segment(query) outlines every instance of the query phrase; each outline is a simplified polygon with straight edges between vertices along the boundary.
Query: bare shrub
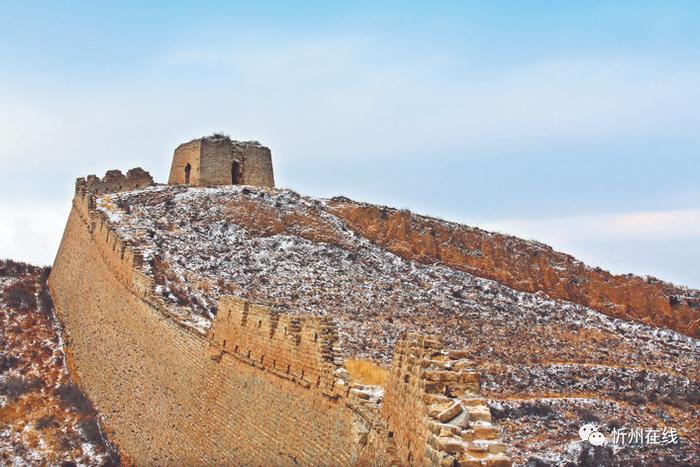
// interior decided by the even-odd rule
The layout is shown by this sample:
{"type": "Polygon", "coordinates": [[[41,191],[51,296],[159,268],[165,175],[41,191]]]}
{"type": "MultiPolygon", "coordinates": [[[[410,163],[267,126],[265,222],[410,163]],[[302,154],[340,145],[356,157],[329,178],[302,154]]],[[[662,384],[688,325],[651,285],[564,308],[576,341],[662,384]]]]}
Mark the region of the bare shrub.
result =
{"type": "Polygon", "coordinates": [[[48,319],[53,319],[53,301],[51,296],[47,288],[43,287],[40,291],[38,295],[38,307],[40,312],[48,319]]]}
{"type": "Polygon", "coordinates": [[[166,285],[168,280],[173,274],[167,262],[160,257],[159,255],[155,255],[151,260],[151,268],[155,283],[161,285],[166,285]]]}
{"type": "Polygon", "coordinates": [[[46,415],[39,418],[35,424],[35,427],[40,430],[43,430],[49,428],[58,427],[59,425],[54,416],[50,415],[46,415]]]}
{"type": "Polygon", "coordinates": [[[510,420],[514,420],[529,417],[533,417],[545,419],[549,419],[556,416],[556,412],[550,405],[539,402],[528,402],[513,406],[506,405],[502,406],[490,406],[492,416],[494,420],[499,421],[507,419],[510,420]]]}
{"type": "Polygon", "coordinates": [[[51,266],[45,266],[41,268],[40,277],[40,282],[42,285],[47,283],[48,278],[51,272],[52,268],[51,266]]]}
{"type": "Polygon", "coordinates": [[[28,311],[37,307],[37,302],[35,294],[35,288],[33,284],[23,281],[7,286],[5,290],[4,300],[7,306],[18,311],[28,311]]]}
{"type": "Polygon", "coordinates": [[[81,414],[94,416],[95,411],[90,401],[85,396],[81,390],[74,383],[68,383],[60,386],[55,390],[57,396],[58,396],[60,405],[64,408],[81,414]]]}
{"type": "Polygon", "coordinates": [[[5,277],[18,277],[27,273],[30,268],[30,266],[25,263],[21,263],[9,259],[5,260],[0,260],[0,276],[5,277]]]}
{"type": "Polygon", "coordinates": [[[10,355],[0,355],[0,374],[1,374],[11,369],[16,367],[20,361],[17,357],[10,355]]]}
{"type": "Polygon", "coordinates": [[[116,203],[119,208],[127,214],[131,214],[131,208],[127,200],[123,199],[119,198],[116,203]]]}
{"type": "Polygon", "coordinates": [[[91,416],[87,417],[77,425],[84,438],[89,442],[93,444],[102,444],[103,440],[101,432],[97,421],[95,417],[91,416]]]}
{"type": "Polygon", "coordinates": [[[183,306],[194,306],[200,309],[203,308],[198,304],[192,302],[186,288],[182,287],[178,284],[178,279],[169,264],[159,256],[155,255],[151,261],[151,268],[154,278],[155,283],[161,285],[166,286],[170,289],[170,293],[174,296],[178,305],[183,306]]]}
{"type": "MultiPolygon", "coordinates": [[[[71,430],[70,434],[64,434],[58,438],[58,445],[61,450],[65,452],[69,452],[78,447],[81,444],[75,435],[71,430]]],[[[75,465],[73,462],[72,464],[74,467],[75,465]]],[[[67,465],[65,463],[61,465],[67,465]]]]}
{"type": "Polygon", "coordinates": [[[38,379],[28,379],[22,376],[9,375],[0,385],[0,394],[5,395],[12,403],[24,395],[34,390],[42,387],[42,382],[38,379]]]}

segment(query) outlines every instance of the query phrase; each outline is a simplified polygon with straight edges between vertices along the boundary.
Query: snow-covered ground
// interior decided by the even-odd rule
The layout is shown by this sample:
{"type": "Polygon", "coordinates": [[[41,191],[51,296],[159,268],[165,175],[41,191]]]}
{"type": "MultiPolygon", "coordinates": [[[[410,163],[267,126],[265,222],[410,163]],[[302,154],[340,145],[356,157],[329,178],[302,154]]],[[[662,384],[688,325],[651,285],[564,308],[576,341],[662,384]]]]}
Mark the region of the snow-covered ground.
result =
{"type": "MultiPolygon", "coordinates": [[[[227,293],[288,306],[291,312],[331,315],[338,324],[342,347],[349,356],[372,359],[386,365],[399,333],[409,331],[442,335],[447,348],[467,348],[483,376],[483,388],[495,403],[524,404],[553,397],[591,400],[592,416],[607,423],[613,414],[602,401],[609,400],[631,414],[625,422],[677,424],[686,442],[682,448],[700,462],[697,410],[700,406],[700,341],[678,333],[615,319],[583,306],[552,300],[543,293],[530,294],[439,264],[424,264],[405,260],[357,235],[342,220],[331,213],[326,200],[303,197],[291,191],[236,187],[207,188],[153,187],[145,190],[108,195],[98,199],[98,205],[122,236],[144,252],[147,273],[155,277],[158,292],[169,302],[191,307],[191,325],[203,333],[216,312],[217,298],[227,293]]],[[[554,433],[549,443],[535,442],[516,417],[507,424],[507,437],[517,448],[512,454],[520,462],[532,456],[551,460],[552,456],[565,460],[587,454],[585,449],[571,449],[579,434],[564,423],[554,433]]],[[[555,413],[563,420],[579,412],[566,409],[555,413]]],[[[642,454],[632,452],[632,459],[642,459],[642,454]]]]}

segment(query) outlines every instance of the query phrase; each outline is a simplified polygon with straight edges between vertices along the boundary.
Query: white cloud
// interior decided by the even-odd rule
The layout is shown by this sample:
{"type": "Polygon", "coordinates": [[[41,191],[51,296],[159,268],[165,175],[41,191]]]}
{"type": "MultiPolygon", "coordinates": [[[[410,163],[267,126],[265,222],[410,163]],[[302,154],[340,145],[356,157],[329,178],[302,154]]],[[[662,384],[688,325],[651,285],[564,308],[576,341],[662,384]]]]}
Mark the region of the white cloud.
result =
{"type": "Polygon", "coordinates": [[[699,144],[697,123],[700,119],[700,109],[691,103],[700,98],[700,67],[695,63],[680,65],[661,58],[616,56],[549,58],[522,63],[491,64],[473,63],[451,50],[418,49],[402,44],[392,44],[379,37],[348,37],[339,36],[292,41],[279,45],[248,39],[223,46],[215,43],[168,53],[163,65],[171,68],[170,77],[194,67],[206,67],[206,73],[231,77],[230,89],[218,88],[207,101],[212,103],[211,118],[230,123],[232,128],[259,128],[279,142],[290,157],[319,158],[369,158],[451,152],[461,157],[496,151],[517,157],[532,148],[561,148],[563,158],[582,145],[685,139],[699,144]],[[222,108],[229,116],[219,114],[222,108]]]}
{"type": "Polygon", "coordinates": [[[4,220],[0,225],[0,258],[8,258],[40,265],[48,265],[52,264],[57,251],[69,211],[70,203],[43,201],[29,201],[14,203],[0,203],[0,218],[4,220]]]}
{"type": "Polygon", "coordinates": [[[662,241],[671,242],[684,239],[700,237],[700,210],[674,210],[562,217],[546,219],[503,219],[498,221],[481,223],[486,228],[514,234],[519,236],[557,244],[571,244],[579,242],[610,241],[662,241]]]}
{"type": "Polygon", "coordinates": [[[4,163],[58,164],[78,160],[82,166],[104,157],[112,166],[145,154],[145,148],[166,156],[181,139],[198,136],[198,132],[224,130],[236,137],[261,139],[289,161],[426,157],[432,153],[461,159],[495,153],[512,157],[529,154],[534,150],[560,151],[565,159],[582,146],[638,144],[648,141],[700,144],[697,124],[700,119],[700,107],[692,104],[700,98],[700,67],[694,63],[670,66],[665,60],[624,57],[551,58],[497,66],[471,63],[455,52],[388,43],[381,37],[338,36],[297,40],[282,44],[248,38],[224,46],[215,43],[164,52],[152,69],[135,70],[123,84],[95,82],[88,88],[47,96],[0,91],[0,134],[4,147],[0,159],[4,163]]]}

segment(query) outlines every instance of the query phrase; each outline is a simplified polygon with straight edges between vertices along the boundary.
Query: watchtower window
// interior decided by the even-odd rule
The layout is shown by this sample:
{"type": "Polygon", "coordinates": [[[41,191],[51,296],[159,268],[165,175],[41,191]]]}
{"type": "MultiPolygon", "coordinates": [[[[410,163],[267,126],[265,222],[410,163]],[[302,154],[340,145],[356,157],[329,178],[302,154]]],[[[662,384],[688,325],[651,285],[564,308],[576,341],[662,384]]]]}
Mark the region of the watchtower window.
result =
{"type": "Polygon", "coordinates": [[[240,174],[241,176],[240,163],[237,161],[233,161],[231,167],[231,181],[233,185],[237,185],[240,184],[240,174]]]}
{"type": "Polygon", "coordinates": [[[190,183],[191,165],[188,163],[185,167],[184,171],[185,173],[185,184],[189,184],[190,183]]]}

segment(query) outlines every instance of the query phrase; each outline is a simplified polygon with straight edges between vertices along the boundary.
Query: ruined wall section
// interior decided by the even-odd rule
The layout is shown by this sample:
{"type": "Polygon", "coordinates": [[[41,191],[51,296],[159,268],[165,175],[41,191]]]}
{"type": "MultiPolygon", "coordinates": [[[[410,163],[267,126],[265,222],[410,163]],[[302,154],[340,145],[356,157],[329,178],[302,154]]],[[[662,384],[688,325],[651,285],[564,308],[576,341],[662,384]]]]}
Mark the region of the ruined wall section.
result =
{"type": "Polygon", "coordinates": [[[152,176],[146,171],[139,167],[129,170],[125,176],[120,170],[111,170],[107,171],[104,177],[100,178],[95,175],[89,175],[85,178],[78,178],[76,181],[76,190],[80,190],[99,195],[100,194],[127,191],[145,188],[154,184],[152,176]]]}
{"type": "Polygon", "coordinates": [[[386,459],[386,452],[369,452],[370,447],[387,445],[371,408],[364,411],[354,409],[368,404],[353,395],[338,373],[332,324],[322,319],[300,319],[250,304],[230,299],[223,301],[220,313],[231,311],[231,320],[217,322],[214,328],[238,343],[242,353],[236,353],[213,332],[211,340],[184,327],[165,314],[178,311],[164,308],[153,295],[153,282],[140,271],[141,255],[116,235],[105,217],[95,209],[94,194],[78,189],[50,280],[50,287],[66,332],[66,347],[70,363],[86,393],[105,417],[105,424],[124,453],[140,464],[287,465],[297,463],[320,465],[351,465],[363,459],[386,459]]]}
{"type": "Polygon", "coordinates": [[[490,410],[480,395],[478,375],[470,370],[472,363],[463,358],[468,352],[453,351],[445,352],[438,337],[409,334],[403,336],[397,344],[386,384],[385,397],[381,413],[395,443],[398,458],[408,465],[508,466],[512,463],[505,453],[507,447],[499,440],[499,429],[491,423],[490,410]]]}
{"type": "MultiPolygon", "coordinates": [[[[95,241],[93,247],[100,255],[105,263],[113,273],[116,279],[135,293],[144,297],[148,296],[149,292],[153,287],[153,280],[140,271],[143,261],[142,255],[128,243],[123,241],[115,231],[110,227],[108,222],[101,213],[95,210],[96,204],[96,198],[79,178],[76,184],[76,192],[72,204],[71,217],[75,216],[84,226],[87,232],[95,241]]],[[[68,252],[63,252],[59,249],[57,259],[68,252]]],[[[72,221],[69,217],[69,226],[72,221]]],[[[64,239],[68,230],[67,226],[64,239]]]]}

